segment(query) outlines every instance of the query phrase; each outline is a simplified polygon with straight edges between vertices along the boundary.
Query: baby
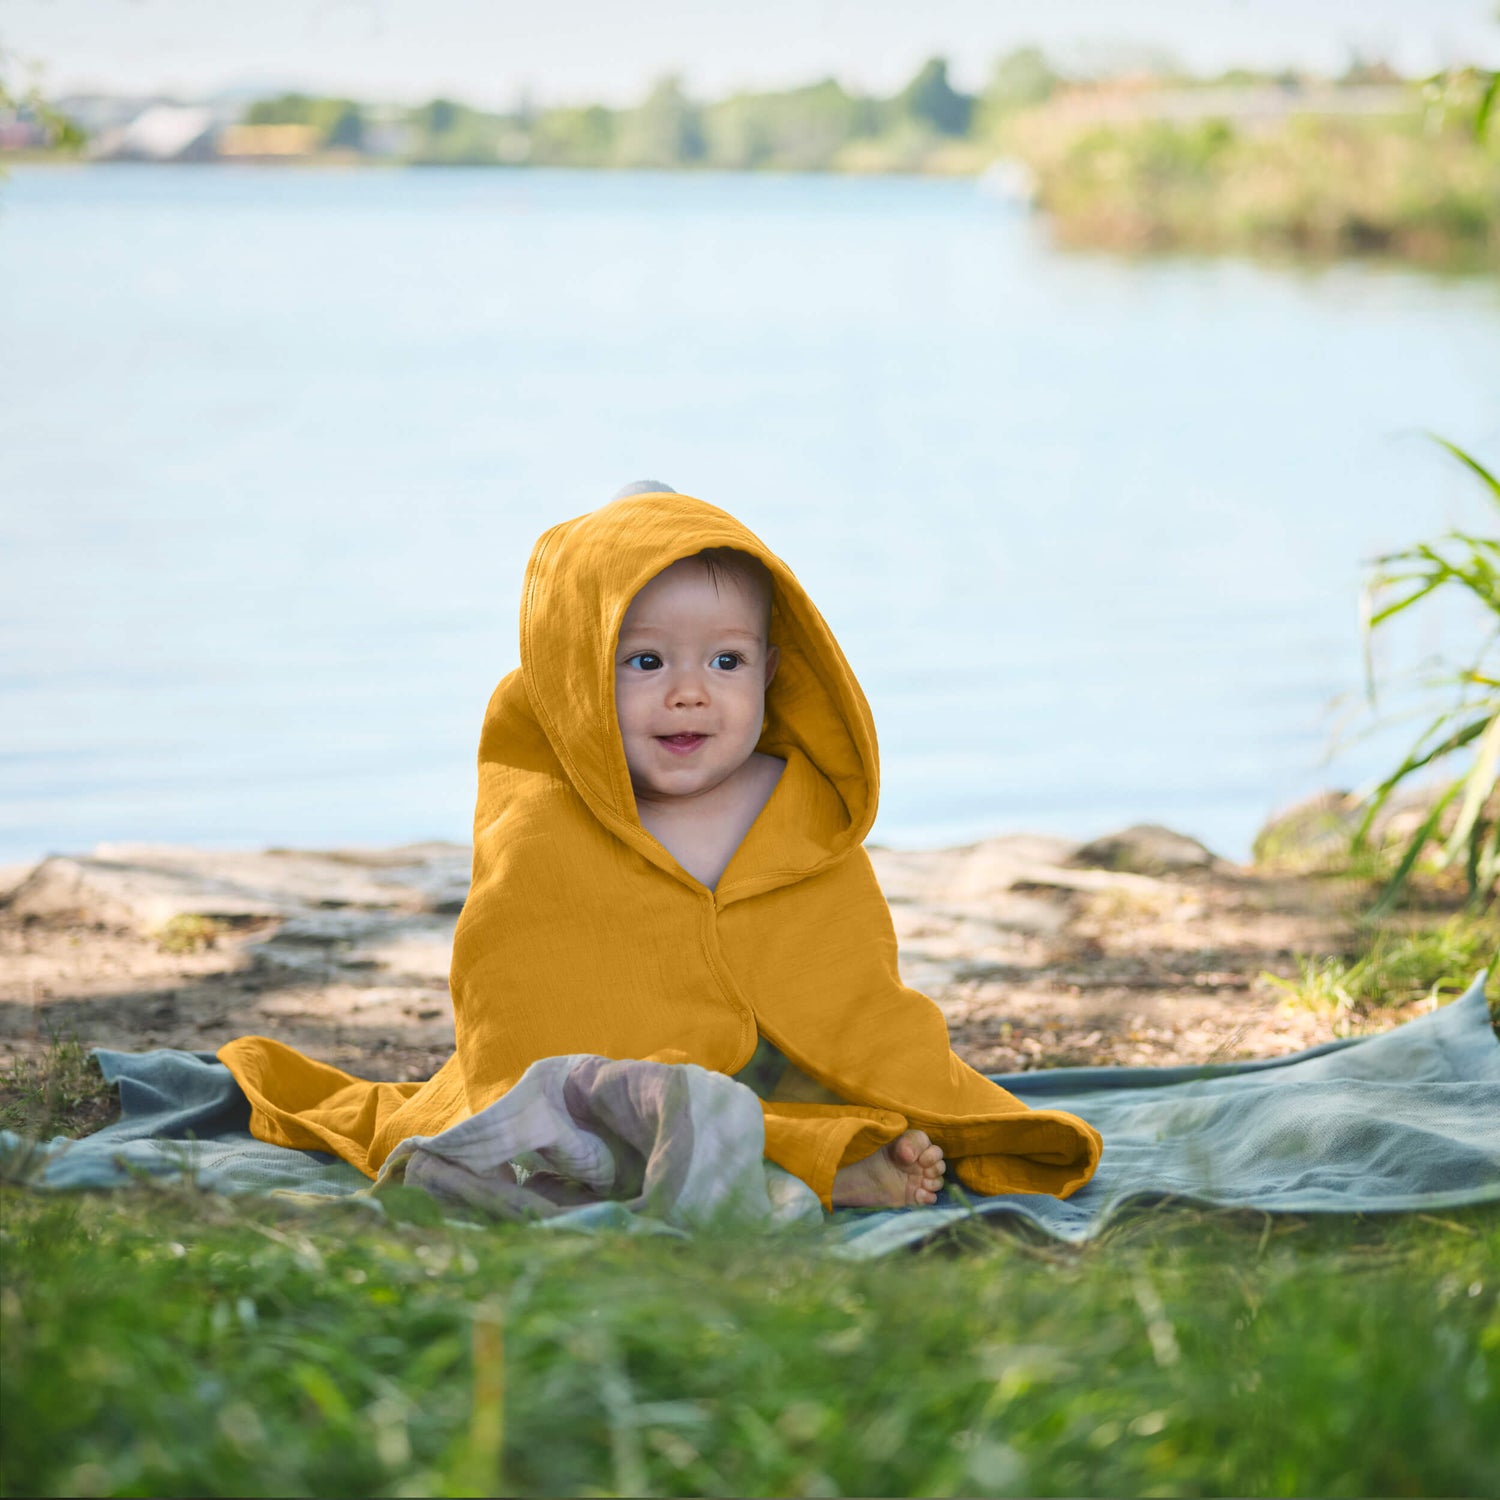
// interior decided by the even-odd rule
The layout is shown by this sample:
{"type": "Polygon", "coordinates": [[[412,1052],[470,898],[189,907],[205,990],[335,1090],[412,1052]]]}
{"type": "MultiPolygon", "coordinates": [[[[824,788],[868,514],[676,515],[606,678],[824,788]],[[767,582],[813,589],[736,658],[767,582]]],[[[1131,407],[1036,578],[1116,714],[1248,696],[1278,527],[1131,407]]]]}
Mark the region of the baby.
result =
{"type": "Polygon", "coordinates": [[[791,569],[729,513],[647,481],[597,511],[553,525],[534,546],[521,592],[520,663],[494,689],[480,731],[472,882],[456,927],[450,978],[457,1047],[425,1083],[363,1081],[266,1038],[239,1038],[219,1051],[251,1103],[251,1132],[275,1144],[332,1151],[374,1178],[400,1141],[438,1135],[500,1102],[540,1059],[581,1055],[702,1069],[741,1080],[761,1098],[764,1157],[811,1187],[824,1207],[932,1204],[948,1174],[973,1193],[1072,1193],[1091,1178],[1103,1146],[1096,1130],[1069,1113],[1030,1108],[954,1055],[940,1008],[901,981],[892,917],[863,844],[878,809],[879,754],[870,707],[833,634],[791,569]]]}
{"type": "MultiPolygon", "coordinates": [[[[769,572],[758,559],[732,548],[711,548],[667,566],[636,594],[625,613],[615,657],[615,706],[640,823],[693,877],[712,890],[778,784],[786,761],[755,750],[764,726],[766,693],[778,667],[778,650],[769,641],[773,587],[769,572]]],[[[922,1205],[934,1203],[946,1169],[942,1151],[921,1129],[908,1129],[886,1146],[836,1171],[831,1194],[835,1206],[922,1205]]],[[[842,1102],[788,1063],[772,1098],[842,1102]]]]}

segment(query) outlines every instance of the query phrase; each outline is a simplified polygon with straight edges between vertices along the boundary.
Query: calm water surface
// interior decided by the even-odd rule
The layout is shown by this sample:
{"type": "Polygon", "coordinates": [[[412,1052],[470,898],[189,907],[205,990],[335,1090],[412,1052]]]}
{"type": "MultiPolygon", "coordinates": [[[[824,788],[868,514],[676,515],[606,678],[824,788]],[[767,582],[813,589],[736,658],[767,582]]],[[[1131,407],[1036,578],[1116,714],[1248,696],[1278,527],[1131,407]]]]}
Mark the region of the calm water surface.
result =
{"type": "MultiPolygon", "coordinates": [[[[1351,266],[1313,274],[1233,262],[1130,262],[1055,252],[1035,222],[963,182],[479,171],[356,172],[124,167],[16,170],[0,191],[0,860],[127,839],[247,846],[468,838],[479,722],[493,683],[515,664],[518,585],[534,537],[645,474],[733,510],[791,563],[835,628],[873,703],[882,739],[884,791],[876,838],[903,844],[955,842],[1020,828],[1087,834],[1141,818],[1169,822],[1238,857],[1273,804],[1374,771],[1392,740],[1356,745],[1326,766],[1332,695],[1359,687],[1359,561],[1452,521],[1486,522],[1476,491],[1417,434],[1432,427],[1495,459],[1500,448],[1500,298],[1494,284],[1351,266]]],[[[1412,639],[1412,651],[1464,643],[1450,622],[1412,639]]]]}

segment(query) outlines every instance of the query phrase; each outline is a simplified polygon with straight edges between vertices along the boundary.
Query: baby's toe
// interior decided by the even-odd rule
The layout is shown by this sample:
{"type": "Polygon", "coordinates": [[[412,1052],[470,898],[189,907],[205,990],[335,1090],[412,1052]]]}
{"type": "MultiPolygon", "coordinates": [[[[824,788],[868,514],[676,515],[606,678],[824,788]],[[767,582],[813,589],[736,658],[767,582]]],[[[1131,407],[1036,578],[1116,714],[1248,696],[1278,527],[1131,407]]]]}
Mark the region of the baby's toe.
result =
{"type": "Polygon", "coordinates": [[[927,1153],[934,1149],[929,1139],[924,1132],[917,1130],[908,1130],[897,1139],[892,1148],[894,1159],[901,1165],[908,1168],[920,1164],[927,1153]]]}

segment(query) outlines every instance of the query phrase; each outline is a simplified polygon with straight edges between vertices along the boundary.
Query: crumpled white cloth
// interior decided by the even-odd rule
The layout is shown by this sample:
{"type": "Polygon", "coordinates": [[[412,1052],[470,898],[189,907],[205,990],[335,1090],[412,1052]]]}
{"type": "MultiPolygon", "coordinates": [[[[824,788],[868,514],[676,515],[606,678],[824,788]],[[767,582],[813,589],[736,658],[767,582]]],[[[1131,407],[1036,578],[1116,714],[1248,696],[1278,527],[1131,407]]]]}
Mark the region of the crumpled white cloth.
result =
{"type": "Polygon", "coordinates": [[[765,1225],[823,1221],[823,1211],[812,1188],[763,1158],[764,1126],[760,1102],[750,1089],[728,1077],[691,1064],[670,1064],[577,1054],[539,1059],[500,1100],[435,1136],[413,1136],[396,1145],[376,1178],[375,1194],[394,1182],[419,1187],[441,1201],[516,1219],[548,1218],[604,1201],[685,1230],[728,1224],[765,1225]]]}

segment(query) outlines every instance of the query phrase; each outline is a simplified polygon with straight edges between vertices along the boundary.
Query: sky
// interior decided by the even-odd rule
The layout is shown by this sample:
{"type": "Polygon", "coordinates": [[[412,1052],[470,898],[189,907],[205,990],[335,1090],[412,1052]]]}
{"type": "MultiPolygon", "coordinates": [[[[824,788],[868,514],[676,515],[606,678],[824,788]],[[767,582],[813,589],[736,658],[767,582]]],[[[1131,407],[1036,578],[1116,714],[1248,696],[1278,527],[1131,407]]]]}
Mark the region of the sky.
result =
{"type": "Polygon", "coordinates": [[[1472,60],[1500,65],[1500,29],[1496,0],[1132,0],[1046,0],[697,0],[206,0],[0,0],[0,44],[12,67],[40,64],[46,91],[202,96],[227,88],[270,92],[285,87],[407,103],[445,94],[485,106],[578,102],[633,103],[658,77],[675,72],[700,96],[797,84],[833,74],[850,87],[886,93],[901,85],[928,55],[945,54],[959,86],[978,89],[995,57],[1018,45],[1037,44],[1074,67],[1094,67],[1163,52],[1198,72],[1243,65],[1341,72],[1353,52],[1386,58],[1409,73],[1472,60]]]}

